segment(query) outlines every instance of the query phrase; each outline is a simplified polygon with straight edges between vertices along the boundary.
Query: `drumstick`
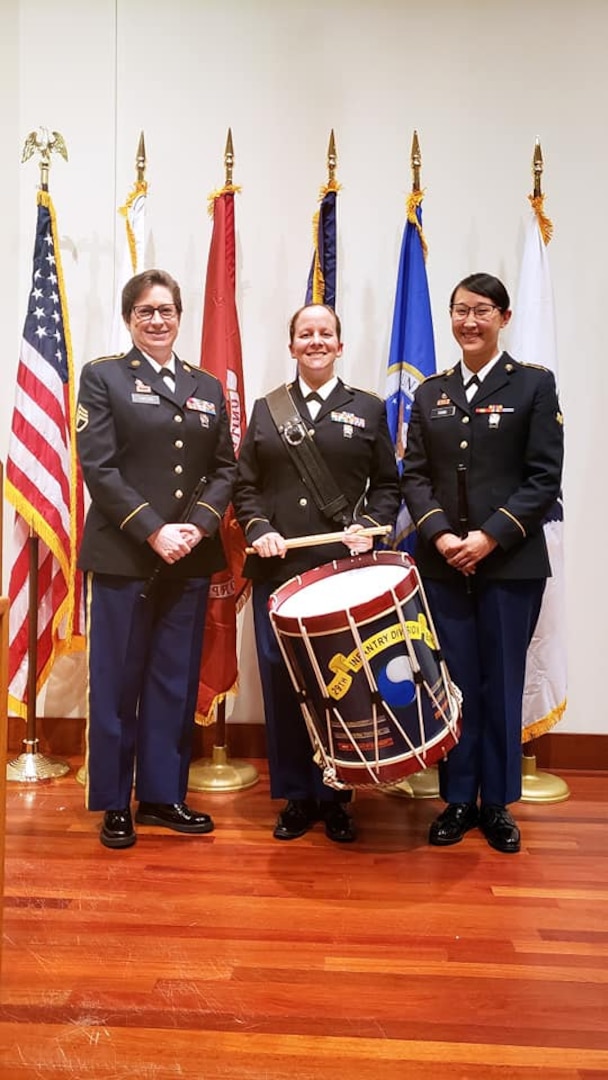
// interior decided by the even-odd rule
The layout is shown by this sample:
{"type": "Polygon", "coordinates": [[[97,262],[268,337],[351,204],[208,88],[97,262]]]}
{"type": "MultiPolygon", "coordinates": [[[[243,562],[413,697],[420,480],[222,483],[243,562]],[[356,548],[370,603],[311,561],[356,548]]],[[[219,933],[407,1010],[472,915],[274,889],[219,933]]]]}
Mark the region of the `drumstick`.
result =
{"type": "MultiPolygon", "coordinates": [[[[285,540],[286,549],[292,549],[338,542],[344,540],[345,530],[336,532],[321,534],[316,534],[294,537],[285,540]]],[[[387,525],[363,528],[351,535],[358,536],[370,537],[387,535],[392,531],[392,527],[387,525]]],[[[256,554],[254,547],[246,547],[245,551],[247,555],[256,554]]]]}

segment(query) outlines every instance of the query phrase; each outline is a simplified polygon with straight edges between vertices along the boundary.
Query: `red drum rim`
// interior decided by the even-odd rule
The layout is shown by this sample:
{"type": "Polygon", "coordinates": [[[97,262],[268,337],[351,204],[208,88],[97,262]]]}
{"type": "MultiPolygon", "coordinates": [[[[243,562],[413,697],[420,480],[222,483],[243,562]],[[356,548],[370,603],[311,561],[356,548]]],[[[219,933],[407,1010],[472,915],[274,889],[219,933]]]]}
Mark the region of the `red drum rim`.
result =
{"type": "Polygon", "coordinates": [[[375,551],[358,556],[338,560],[318,566],[293,577],[276,589],[269,597],[268,607],[273,623],[285,633],[298,634],[303,625],[311,634],[337,630],[344,628],[345,612],[348,611],[358,624],[378,616],[380,607],[384,602],[390,607],[394,607],[393,592],[400,601],[412,595],[420,585],[420,579],[414,559],[406,552],[375,551]],[[407,571],[391,592],[386,590],[367,600],[338,610],[317,615],[289,616],[281,615],[280,606],[305,587],[341,573],[363,567],[383,565],[400,565],[407,571]]]}

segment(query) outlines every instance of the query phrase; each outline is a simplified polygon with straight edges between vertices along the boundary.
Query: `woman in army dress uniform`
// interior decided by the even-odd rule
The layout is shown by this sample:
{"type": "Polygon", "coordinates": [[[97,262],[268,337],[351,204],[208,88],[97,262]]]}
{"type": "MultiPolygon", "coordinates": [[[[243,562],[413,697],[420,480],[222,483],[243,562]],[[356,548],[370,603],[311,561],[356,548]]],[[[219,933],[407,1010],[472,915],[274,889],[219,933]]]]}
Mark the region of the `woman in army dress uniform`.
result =
{"type": "Polygon", "coordinates": [[[502,281],[482,272],[462,279],[449,300],[453,334],[462,351],[461,363],[424,381],[416,392],[408,430],[402,481],[404,497],[418,532],[416,557],[450,674],[464,695],[461,739],[439,766],[441,796],[449,804],[430,828],[429,841],[437,846],[458,843],[468,830],[478,825],[491,846],[507,854],[520,849],[520,832],[507,806],[521,797],[521,726],[526,653],[539,613],[545,582],[551,571],[543,531],[543,519],[560,494],[563,451],[563,430],[553,374],[545,368],[518,363],[499,347],[499,334],[511,318],[509,297],[502,281]]]}
{"type": "Polygon", "coordinates": [[[87,741],[87,806],[104,812],[100,842],[111,848],[129,847],[136,839],[130,807],[136,759],[137,823],[163,826],[184,833],[206,833],[214,827],[211,818],[185,804],[203,633],[210,575],[226,565],[218,528],[231,496],[236,466],[222,387],[215,377],[180,360],[173,351],[183,309],[178,282],[162,270],[149,270],[130,279],[122,293],[122,313],[134,345],[127,355],[101,358],[83,366],[77,410],[78,453],[91,499],[78,564],[86,572],[89,675],[87,741]]]}
{"type": "Polygon", "coordinates": [[[297,838],[322,819],[327,836],[338,843],[355,840],[355,826],[344,805],[351,795],[325,786],[321,769],[314,763],[312,749],[298,701],[271,627],[267,609],[268,597],[278,586],[296,574],[347,555],[369,550],[372,539],[356,535],[365,526],[393,524],[398,508],[398,476],[383,401],[375,395],[346,385],[334,374],[335,363],[342,353],[340,320],[332,309],[322,305],[308,305],[296,312],[290,323],[290,351],[297,364],[297,376],[289,388],[297,411],[306,423],[337,485],[346,498],[348,524],[341,543],[286,550],[286,538],[337,531],[335,523],[321,512],[286,450],[265,398],[256,401],[241,450],[233,504],[250,545],[256,550],[246,561],[244,574],[253,579],[253,603],[257,648],[265,711],[271,797],[288,800],[275,825],[274,836],[282,841],[297,838]]]}

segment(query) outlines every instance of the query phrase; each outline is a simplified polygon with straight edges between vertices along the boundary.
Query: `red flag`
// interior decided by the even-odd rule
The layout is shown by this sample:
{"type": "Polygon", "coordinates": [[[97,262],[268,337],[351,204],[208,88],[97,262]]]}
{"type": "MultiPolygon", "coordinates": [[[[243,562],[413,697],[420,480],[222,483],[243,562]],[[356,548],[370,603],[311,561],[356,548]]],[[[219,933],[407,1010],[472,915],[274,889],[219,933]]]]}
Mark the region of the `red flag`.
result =
{"type": "MultiPolygon", "coordinates": [[[[234,448],[237,455],[245,432],[246,420],[241,345],[235,295],[236,272],[234,206],[235,187],[229,185],[213,196],[213,230],[209,253],[204,304],[201,355],[201,366],[216,376],[224,387],[234,448]]],[[[230,506],[223,519],[221,533],[228,564],[227,569],[212,576],[208,603],[197,705],[197,721],[211,723],[215,706],[237,689],[238,667],[236,644],[236,614],[249,595],[249,582],[240,575],[244,559],[245,539],[230,506]]]]}
{"type": "Polygon", "coordinates": [[[15,508],[15,559],[10,576],[9,655],[9,709],[18,715],[27,718],[28,649],[29,543],[30,532],[38,537],[37,691],[45,684],[55,659],[64,652],[84,646],[83,632],[82,577],[76,570],[76,556],[84,517],[83,484],[76,459],[72,351],[55,213],[49,194],[41,189],[37,197],[38,207],[31,288],[21,344],[6,473],[6,495],[15,508]]]}

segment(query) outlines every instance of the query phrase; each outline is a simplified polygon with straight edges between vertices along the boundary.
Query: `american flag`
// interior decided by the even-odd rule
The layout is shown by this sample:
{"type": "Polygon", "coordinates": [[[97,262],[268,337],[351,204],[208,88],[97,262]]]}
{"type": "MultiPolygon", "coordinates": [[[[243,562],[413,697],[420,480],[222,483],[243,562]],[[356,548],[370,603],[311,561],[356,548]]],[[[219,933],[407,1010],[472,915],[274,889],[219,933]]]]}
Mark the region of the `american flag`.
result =
{"type": "Polygon", "coordinates": [[[76,569],[76,554],[82,526],[84,507],[82,482],[76,459],[74,431],[74,389],[71,342],[54,209],[48,191],[39,190],[32,281],[19,358],[15,401],[6,471],[6,495],[15,508],[14,561],[9,582],[9,711],[27,718],[29,567],[30,535],[38,536],[37,692],[44,685],[54,661],[61,653],[83,646],[82,580],[76,569]]]}

